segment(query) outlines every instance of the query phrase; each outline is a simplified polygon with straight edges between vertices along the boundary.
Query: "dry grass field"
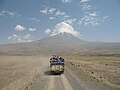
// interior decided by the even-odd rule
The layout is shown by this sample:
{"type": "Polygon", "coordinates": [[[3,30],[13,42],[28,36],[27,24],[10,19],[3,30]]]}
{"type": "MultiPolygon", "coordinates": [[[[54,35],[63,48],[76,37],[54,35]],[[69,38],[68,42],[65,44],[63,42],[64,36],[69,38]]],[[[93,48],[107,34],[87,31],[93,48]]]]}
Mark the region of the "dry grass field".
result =
{"type": "Polygon", "coordinates": [[[109,55],[106,56],[102,55],[103,56],[97,55],[70,55],[72,56],[67,56],[65,57],[67,61],[66,62],[66,63],[72,70],[76,72],[78,76],[83,78],[93,86],[96,87],[100,87],[101,89],[99,90],[120,90],[120,57],[112,55],[113,56],[109,55]]]}

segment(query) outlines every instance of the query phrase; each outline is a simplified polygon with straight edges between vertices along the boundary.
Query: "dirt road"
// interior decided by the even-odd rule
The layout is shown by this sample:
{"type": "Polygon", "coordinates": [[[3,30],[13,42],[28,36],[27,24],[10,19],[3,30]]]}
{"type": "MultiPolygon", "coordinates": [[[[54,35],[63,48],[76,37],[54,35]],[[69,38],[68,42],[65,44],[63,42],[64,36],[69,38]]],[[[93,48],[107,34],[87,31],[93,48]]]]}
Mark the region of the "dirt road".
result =
{"type": "Polygon", "coordinates": [[[48,71],[46,75],[48,75],[46,85],[45,83],[45,87],[44,90],[91,90],[89,89],[88,89],[86,85],[75,76],[66,66],[65,72],[66,73],[62,74],[61,75],[49,72],[48,71]]]}
{"type": "MultiPolygon", "coordinates": [[[[15,56],[0,56],[0,90],[104,90],[103,88],[99,88],[92,83],[90,86],[90,83],[86,83],[89,81],[84,82],[83,78],[77,77],[79,76],[67,66],[65,66],[65,70],[64,74],[58,75],[60,74],[52,73],[50,72],[49,67],[49,60],[50,56],[15,56]],[[93,86],[95,87],[90,87],[93,86]]],[[[111,90],[109,89],[104,89],[107,90],[111,90]]],[[[85,78],[86,80],[88,79],[86,78],[85,78]]],[[[79,75],[80,77],[80,74],[79,75]]]]}

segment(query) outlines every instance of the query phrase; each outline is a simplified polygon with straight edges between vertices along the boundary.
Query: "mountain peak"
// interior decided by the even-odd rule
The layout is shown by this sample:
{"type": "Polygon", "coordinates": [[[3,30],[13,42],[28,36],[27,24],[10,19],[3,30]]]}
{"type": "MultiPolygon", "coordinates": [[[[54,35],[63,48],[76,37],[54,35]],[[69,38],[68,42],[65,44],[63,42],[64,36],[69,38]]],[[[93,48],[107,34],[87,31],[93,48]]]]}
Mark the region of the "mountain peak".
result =
{"type": "MultiPolygon", "coordinates": [[[[67,36],[70,35],[74,36],[73,34],[66,32],[60,32],[60,33],[53,35],[50,36],[60,36],[58,35],[65,36],[63,35],[67,36]]],[[[75,37],[76,37],[77,36],[75,36],[75,37]]]]}
{"type": "Polygon", "coordinates": [[[67,35],[72,35],[72,34],[67,32],[63,32],[58,34],[67,35]]]}
{"type": "Polygon", "coordinates": [[[64,33],[60,33],[49,37],[47,37],[43,39],[38,41],[38,42],[43,43],[49,44],[51,43],[54,44],[52,43],[57,44],[62,44],[67,45],[76,44],[77,45],[81,43],[84,43],[85,41],[80,39],[77,37],[71,34],[72,33],[62,32],[64,33]]]}

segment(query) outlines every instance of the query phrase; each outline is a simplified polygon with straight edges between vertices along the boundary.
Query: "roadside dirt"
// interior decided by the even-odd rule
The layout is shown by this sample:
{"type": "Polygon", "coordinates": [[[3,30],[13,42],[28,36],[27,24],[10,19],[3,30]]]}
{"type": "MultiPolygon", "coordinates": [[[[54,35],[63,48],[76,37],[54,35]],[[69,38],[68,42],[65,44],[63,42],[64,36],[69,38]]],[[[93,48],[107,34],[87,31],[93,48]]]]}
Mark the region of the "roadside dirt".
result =
{"type": "MultiPolygon", "coordinates": [[[[39,88],[39,90],[43,90],[44,82],[45,82],[45,78],[43,74],[46,69],[47,66],[48,68],[48,65],[47,65],[49,57],[37,56],[0,56],[0,90],[29,90],[29,89],[31,85],[33,86],[37,84],[33,84],[38,82],[39,85],[35,88],[39,88]],[[39,82],[38,80],[39,78],[39,82]]],[[[36,90],[38,89],[34,89],[32,90],[36,90]]]]}
{"type": "Polygon", "coordinates": [[[95,57],[91,56],[74,56],[70,57],[67,57],[67,59],[66,63],[67,67],[69,67],[70,70],[74,71],[74,73],[78,78],[83,80],[89,88],[89,89],[94,90],[120,90],[120,67],[119,69],[120,65],[120,61],[119,57],[110,57],[93,56],[95,57]]]}

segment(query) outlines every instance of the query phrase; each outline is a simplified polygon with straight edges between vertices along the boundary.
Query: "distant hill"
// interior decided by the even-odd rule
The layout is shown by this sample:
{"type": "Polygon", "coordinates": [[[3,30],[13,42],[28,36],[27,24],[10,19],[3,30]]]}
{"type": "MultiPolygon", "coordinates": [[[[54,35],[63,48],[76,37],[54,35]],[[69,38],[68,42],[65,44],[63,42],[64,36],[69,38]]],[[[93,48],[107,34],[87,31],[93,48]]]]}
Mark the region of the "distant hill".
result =
{"type": "Polygon", "coordinates": [[[17,55],[15,54],[20,55],[25,55],[42,54],[69,54],[86,53],[116,53],[120,52],[120,43],[116,43],[100,42],[90,42],[82,40],[76,37],[69,33],[62,33],[52,36],[44,38],[40,40],[35,41],[26,43],[20,43],[8,44],[0,45],[0,54],[17,55]]]}

